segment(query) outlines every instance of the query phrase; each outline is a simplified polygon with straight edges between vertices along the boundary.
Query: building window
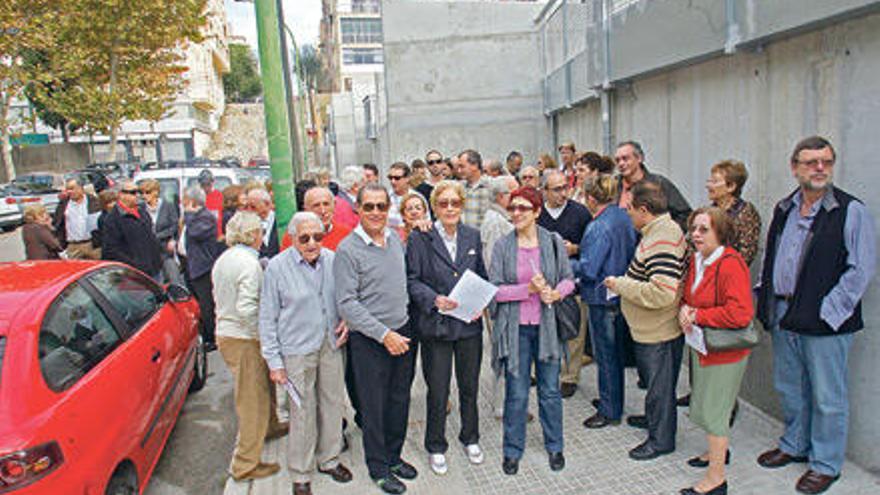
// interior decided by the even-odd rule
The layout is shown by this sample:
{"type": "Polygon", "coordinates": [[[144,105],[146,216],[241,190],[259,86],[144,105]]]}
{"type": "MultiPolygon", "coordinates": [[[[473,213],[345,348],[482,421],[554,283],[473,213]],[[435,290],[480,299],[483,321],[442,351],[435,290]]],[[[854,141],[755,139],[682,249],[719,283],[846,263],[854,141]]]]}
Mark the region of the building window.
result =
{"type": "Polygon", "coordinates": [[[354,13],[379,13],[380,11],[379,0],[351,0],[351,11],[354,13]]]}
{"type": "Polygon", "coordinates": [[[342,50],[343,60],[343,64],[350,65],[358,65],[383,64],[383,53],[381,48],[345,48],[342,50]]]}
{"type": "Polygon", "coordinates": [[[342,43],[346,44],[363,43],[382,43],[382,32],[381,19],[375,18],[345,18],[340,20],[341,24],[341,29],[342,43]]]}

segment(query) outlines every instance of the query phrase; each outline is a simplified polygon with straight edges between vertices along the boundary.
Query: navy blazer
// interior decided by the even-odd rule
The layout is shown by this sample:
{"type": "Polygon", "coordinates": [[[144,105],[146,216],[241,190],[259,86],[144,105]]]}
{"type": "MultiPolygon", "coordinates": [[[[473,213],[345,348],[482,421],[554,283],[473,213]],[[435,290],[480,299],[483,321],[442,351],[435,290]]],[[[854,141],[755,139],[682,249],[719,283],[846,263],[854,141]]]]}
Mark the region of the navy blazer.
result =
{"type": "Polygon", "coordinates": [[[480,319],[470,323],[466,323],[454,318],[440,314],[435,305],[436,295],[448,295],[464,272],[469,269],[482,278],[488,278],[482,255],[482,246],[479,231],[459,222],[456,239],[456,259],[452,260],[440,235],[434,226],[429,232],[413,231],[408,237],[406,256],[408,287],[412,311],[411,320],[416,326],[417,335],[422,339],[457,340],[479,335],[482,331],[482,323],[480,319]]]}

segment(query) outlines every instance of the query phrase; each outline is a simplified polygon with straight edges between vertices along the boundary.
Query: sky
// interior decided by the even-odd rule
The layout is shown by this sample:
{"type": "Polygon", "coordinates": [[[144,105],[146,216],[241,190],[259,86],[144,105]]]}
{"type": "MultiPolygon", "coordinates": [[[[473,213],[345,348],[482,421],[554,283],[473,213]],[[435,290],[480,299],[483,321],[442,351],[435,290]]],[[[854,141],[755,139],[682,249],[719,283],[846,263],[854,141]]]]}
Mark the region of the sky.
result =
{"type": "MultiPolygon", "coordinates": [[[[301,46],[305,44],[318,45],[319,28],[321,17],[321,0],[282,0],[287,25],[293,32],[297,42],[301,46]]],[[[228,21],[233,35],[244,36],[256,52],[257,48],[256,22],[254,12],[255,5],[251,2],[239,2],[232,0],[225,0],[228,21]]]]}

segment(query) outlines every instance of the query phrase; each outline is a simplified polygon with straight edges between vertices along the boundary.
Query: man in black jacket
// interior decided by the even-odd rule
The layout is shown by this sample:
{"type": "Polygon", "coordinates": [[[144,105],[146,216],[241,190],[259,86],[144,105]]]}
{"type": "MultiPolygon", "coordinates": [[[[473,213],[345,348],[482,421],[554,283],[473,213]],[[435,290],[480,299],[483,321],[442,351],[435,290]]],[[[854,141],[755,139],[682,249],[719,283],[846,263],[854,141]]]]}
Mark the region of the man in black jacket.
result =
{"type": "Polygon", "coordinates": [[[132,181],[125,181],[120,190],[116,205],[104,221],[101,234],[102,242],[102,259],[122,262],[140,270],[158,281],[161,269],[161,250],[154,232],[151,218],[145,207],[137,202],[139,190],[136,184],[132,181]]]}
{"type": "Polygon", "coordinates": [[[618,168],[620,180],[618,185],[619,197],[619,206],[624,209],[631,200],[631,188],[638,182],[645,179],[659,183],[667,199],[669,212],[675,222],[679,224],[683,231],[687,232],[687,220],[692,210],[688,202],[673,183],[663,175],[649,172],[644,163],[644,152],[640,144],[634,141],[624,141],[618,145],[614,158],[618,168]]]}
{"type": "Polygon", "coordinates": [[[206,194],[200,187],[191,187],[186,190],[184,201],[185,219],[185,244],[189,282],[200,308],[201,316],[200,328],[206,350],[211,351],[216,350],[215,335],[215,315],[211,271],[216,260],[225,249],[225,245],[217,240],[217,218],[214,212],[206,208],[206,194]]]}

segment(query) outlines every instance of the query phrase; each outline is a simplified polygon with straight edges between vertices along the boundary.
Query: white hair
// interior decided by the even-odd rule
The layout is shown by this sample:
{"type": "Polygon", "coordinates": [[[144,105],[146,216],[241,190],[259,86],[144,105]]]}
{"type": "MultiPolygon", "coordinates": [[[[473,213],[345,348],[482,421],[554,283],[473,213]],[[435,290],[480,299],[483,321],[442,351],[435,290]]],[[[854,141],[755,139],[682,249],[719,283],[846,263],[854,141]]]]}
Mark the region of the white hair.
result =
{"type": "Polygon", "coordinates": [[[240,211],[234,214],[227,224],[226,229],[226,245],[233,246],[237,244],[252,245],[262,228],[261,220],[258,215],[252,212],[240,211]]]}
{"type": "Polygon", "coordinates": [[[295,236],[299,226],[305,223],[312,222],[318,225],[323,233],[324,231],[324,225],[319,216],[313,212],[301,211],[294,214],[288,226],[287,231],[291,236],[295,236]]]}
{"type": "Polygon", "coordinates": [[[248,198],[252,198],[258,199],[265,202],[270,203],[272,200],[271,196],[266,189],[259,187],[252,189],[248,192],[248,198]]]}
{"type": "Polygon", "coordinates": [[[363,180],[363,167],[351,165],[343,169],[340,179],[340,184],[345,191],[349,191],[363,180]]]}

